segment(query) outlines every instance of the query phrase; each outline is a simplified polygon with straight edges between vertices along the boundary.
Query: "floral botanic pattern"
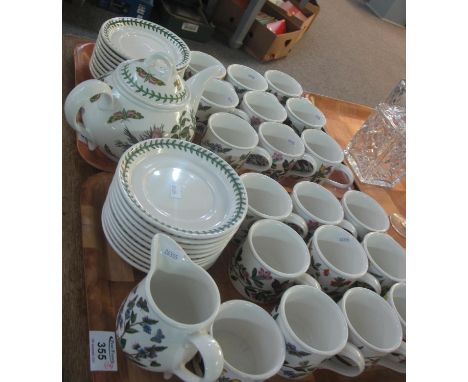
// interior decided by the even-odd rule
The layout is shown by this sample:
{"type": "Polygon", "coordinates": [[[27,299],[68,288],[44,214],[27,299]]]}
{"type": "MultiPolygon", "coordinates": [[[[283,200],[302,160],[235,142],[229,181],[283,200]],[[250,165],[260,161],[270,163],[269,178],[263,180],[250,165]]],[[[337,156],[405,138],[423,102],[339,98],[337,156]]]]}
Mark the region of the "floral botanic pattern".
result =
{"type": "Polygon", "coordinates": [[[113,123],[117,121],[128,121],[129,119],[133,119],[137,120],[145,118],[144,117],[140,112],[133,110],[129,110],[123,109],[120,111],[118,111],[114,113],[108,118],[107,123],[113,123]]]}
{"type": "Polygon", "coordinates": [[[327,177],[331,172],[333,170],[333,166],[327,166],[323,164],[319,167],[321,168],[314,174],[310,180],[310,181],[315,182],[317,182],[327,177]]]}
{"type": "Polygon", "coordinates": [[[232,151],[232,149],[224,146],[218,143],[214,143],[208,140],[205,140],[201,142],[201,145],[205,147],[211,151],[217,154],[223,154],[232,151]]]}
{"type": "Polygon", "coordinates": [[[280,371],[280,374],[289,379],[301,378],[314,372],[318,367],[314,365],[311,365],[309,360],[301,361],[294,365],[290,364],[286,359],[280,371]]]}
{"type": "Polygon", "coordinates": [[[234,86],[234,88],[236,92],[240,99],[241,98],[241,94],[242,96],[246,91],[247,93],[247,89],[243,88],[241,88],[234,86]]]}
{"type": "Polygon", "coordinates": [[[100,98],[101,94],[99,93],[100,94],[96,94],[91,97],[89,98],[91,99],[89,99],[91,103],[95,102],[100,98]]]}
{"type": "Polygon", "coordinates": [[[311,355],[311,353],[305,352],[297,349],[295,345],[290,343],[286,343],[286,352],[291,355],[293,355],[297,357],[304,357],[310,355],[311,355]]]}
{"type": "Polygon", "coordinates": [[[241,156],[237,157],[238,156],[226,155],[228,156],[222,155],[222,157],[227,163],[228,163],[237,171],[245,162],[248,156],[248,154],[242,154],[241,156]]]}
{"type": "Polygon", "coordinates": [[[311,264],[307,272],[315,278],[319,282],[321,286],[323,291],[329,295],[332,299],[336,301],[340,299],[345,291],[354,283],[354,280],[346,279],[342,277],[324,264],[322,262],[313,249],[312,243],[308,246],[311,253],[311,264]]]}
{"type": "Polygon", "coordinates": [[[268,166],[268,161],[264,156],[257,154],[250,154],[247,159],[246,163],[248,163],[254,165],[264,167],[268,166]]]}
{"type": "Polygon", "coordinates": [[[164,86],[165,84],[163,81],[157,78],[151,74],[147,72],[142,68],[140,67],[136,67],[136,71],[138,75],[142,78],[143,78],[144,82],[148,82],[154,85],[160,86],[164,86]]]}
{"type": "Polygon", "coordinates": [[[196,124],[196,120],[194,114],[186,110],[184,110],[181,114],[179,118],[178,123],[173,126],[170,133],[169,137],[177,139],[190,140],[194,133],[196,124]]]}
{"type": "Polygon", "coordinates": [[[242,285],[243,291],[248,298],[261,303],[275,302],[279,299],[284,291],[294,284],[288,280],[281,282],[273,277],[270,272],[262,268],[254,268],[250,271],[242,264],[242,246],[232,258],[230,266],[230,276],[232,280],[238,282],[242,285]]]}
{"type": "Polygon", "coordinates": [[[259,125],[263,122],[265,122],[262,119],[256,116],[251,116],[250,121],[251,126],[258,130],[259,125]]]}
{"type": "Polygon", "coordinates": [[[123,132],[126,139],[125,141],[121,140],[115,140],[114,143],[115,146],[120,148],[124,151],[138,142],[144,140],[154,138],[161,138],[163,134],[164,125],[162,123],[158,128],[154,125],[147,130],[142,132],[137,136],[131,132],[126,125],[123,132]]]}
{"type": "Polygon", "coordinates": [[[273,179],[277,180],[283,176],[287,173],[294,163],[293,161],[289,161],[283,157],[282,153],[274,152],[272,155],[272,164],[269,170],[264,171],[263,174],[267,175],[273,179]]]}
{"type": "Polygon", "coordinates": [[[157,367],[161,366],[157,359],[158,353],[167,349],[167,346],[161,346],[165,336],[160,328],[156,328],[158,321],[150,317],[147,300],[137,294],[136,289],[130,292],[134,294],[131,299],[127,299],[120,308],[117,318],[117,339],[123,351],[130,360],[143,367],[157,367]],[[144,346],[132,339],[132,335],[143,332],[149,336],[149,341],[153,344],[144,346]]]}

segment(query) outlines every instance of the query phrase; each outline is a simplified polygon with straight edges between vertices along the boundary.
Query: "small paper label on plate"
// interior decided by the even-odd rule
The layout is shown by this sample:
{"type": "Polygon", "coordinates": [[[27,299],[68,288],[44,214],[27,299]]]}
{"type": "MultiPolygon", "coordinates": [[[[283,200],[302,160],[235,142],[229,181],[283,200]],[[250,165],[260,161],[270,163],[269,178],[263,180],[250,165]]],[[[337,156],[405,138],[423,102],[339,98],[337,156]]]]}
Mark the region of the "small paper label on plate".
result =
{"type": "Polygon", "coordinates": [[[198,31],[199,27],[199,25],[185,22],[182,25],[181,29],[187,31],[196,33],[198,31]]]}
{"type": "Polygon", "coordinates": [[[348,242],[351,240],[347,237],[340,237],[339,240],[341,242],[348,242]]]}
{"type": "Polygon", "coordinates": [[[172,198],[174,198],[181,199],[182,197],[181,193],[181,189],[180,185],[173,183],[171,184],[170,185],[170,193],[172,198]]]}
{"type": "Polygon", "coordinates": [[[90,360],[90,371],[118,371],[117,362],[116,345],[115,334],[113,331],[89,331],[90,360]]]}

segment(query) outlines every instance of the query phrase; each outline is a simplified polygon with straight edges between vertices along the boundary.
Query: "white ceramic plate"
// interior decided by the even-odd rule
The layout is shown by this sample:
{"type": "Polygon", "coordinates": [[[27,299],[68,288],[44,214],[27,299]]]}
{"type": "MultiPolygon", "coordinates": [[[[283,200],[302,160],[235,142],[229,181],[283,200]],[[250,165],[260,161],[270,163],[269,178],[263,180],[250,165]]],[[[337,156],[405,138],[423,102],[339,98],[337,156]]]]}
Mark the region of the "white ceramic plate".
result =
{"type": "Polygon", "coordinates": [[[181,238],[177,236],[159,229],[147,223],[126,204],[118,189],[113,182],[109,190],[109,194],[108,198],[110,198],[111,206],[119,215],[119,219],[123,220],[127,225],[140,232],[147,237],[152,237],[157,233],[164,233],[171,237],[181,245],[185,250],[200,249],[208,250],[218,246],[224,242],[228,242],[236,232],[229,232],[225,235],[209,240],[200,240],[181,238]]]}
{"type": "Polygon", "coordinates": [[[128,17],[117,17],[107,20],[102,26],[99,33],[103,40],[111,49],[115,53],[125,59],[138,59],[145,58],[153,53],[162,51],[167,53],[173,57],[177,70],[186,69],[190,60],[190,50],[184,41],[178,36],[169,30],[159,25],[146,20],[128,17]]]}
{"type": "Polygon", "coordinates": [[[215,238],[237,229],[247,213],[247,194],[244,186],[239,177],[232,167],[214,153],[190,142],[165,138],[145,140],[134,145],[120,157],[117,172],[119,189],[123,192],[127,204],[140,216],[162,230],[183,237],[201,239],[215,238]]]}
{"type": "Polygon", "coordinates": [[[96,41],[95,50],[98,50],[101,55],[102,56],[110,63],[111,63],[116,66],[122,62],[124,61],[123,58],[117,56],[111,53],[112,52],[106,45],[102,43],[102,42],[99,36],[96,41]]]}

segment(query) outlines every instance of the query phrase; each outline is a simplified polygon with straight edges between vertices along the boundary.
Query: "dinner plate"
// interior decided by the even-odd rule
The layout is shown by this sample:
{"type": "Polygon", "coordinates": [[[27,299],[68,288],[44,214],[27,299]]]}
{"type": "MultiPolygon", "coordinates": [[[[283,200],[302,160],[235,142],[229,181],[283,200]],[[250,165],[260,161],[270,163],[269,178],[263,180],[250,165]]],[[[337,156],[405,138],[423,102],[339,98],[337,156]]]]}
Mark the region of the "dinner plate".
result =
{"type": "Polygon", "coordinates": [[[183,237],[201,239],[218,237],[226,234],[226,231],[236,231],[247,213],[247,194],[244,186],[237,174],[230,165],[215,154],[195,144],[180,140],[163,138],[141,141],[129,148],[121,157],[117,168],[118,180],[117,184],[122,192],[126,203],[143,219],[149,221],[161,230],[183,237]]]}
{"type": "Polygon", "coordinates": [[[159,229],[151,225],[144,222],[139,215],[135,214],[131,208],[125,205],[125,201],[121,199],[118,188],[113,185],[111,185],[108,196],[111,202],[111,206],[114,206],[116,211],[118,211],[120,219],[125,221],[127,225],[131,225],[135,229],[143,234],[144,236],[152,238],[156,233],[165,233],[179,243],[185,250],[200,249],[205,249],[203,250],[211,249],[218,246],[222,242],[228,243],[237,230],[233,232],[229,232],[225,235],[209,240],[200,240],[181,238],[177,236],[159,229]]]}
{"type": "MultiPolygon", "coordinates": [[[[130,243],[125,240],[124,235],[118,226],[114,225],[109,218],[109,215],[103,215],[103,225],[106,229],[114,246],[113,247],[124,260],[129,259],[147,271],[145,268],[150,266],[150,249],[139,249],[134,243],[130,243]]],[[[219,257],[223,250],[217,250],[202,258],[191,258],[189,253],[187,253],[193,262],[202,266],[209,264],[213,264],[215,260],[219,257]]]]}
{"type": "Polygon", "coordinates": [[[128,17],[117,17],[108,20],[102,25],[99,34],[103,41],[114,53],[123,58],[123,60],[145,58],[155,52],[165,52],[173,57],[178,71],[186,68],[190,60],[190,50],[184,41],[178,36],[169,30],[159,25],[146,20],[128,17]]]}
{"type": "Polygon", "coordinates": [[[108,60],[104,57],[103,57],[100,51],[96,50],[94,53],[98,62],[101,66],[102,67],[108,71],[113,71],[118,66],[108,62],[108,60]]]}
{"type": "MultiPolygon", "coordinates": [[[[109,200],[107,207],[104,211],[111,223],[122,236],[122,240],[124,240],[130,245],[137,247],[140,251],[150,253],[151,244],[154,234],[146,236],[144,235],[127,224],[127,220],[122,218],[116,210],[113,210],[112,204],[112,200],[109,200]]],[[[193,249],[191,248],[182,247],[191,257],[195,254],[198,257],[205,257],[210,256],[214,253],[224,249],[227,245],[230,239],[224,241],[213,247],[202,247],[193,249]]]]}
{"type": "Polygon", "coordinates": [[[102,56],[110,63],[112,63],[115,67],[119,65],[122,61],[122,58],[119,57],[112,54],[108,47],[106,47],[106,45],[102,43],[100,38],[98,37],[97,42],[96,40],[95,50],[98,50],[101,55],[102,56]]]}

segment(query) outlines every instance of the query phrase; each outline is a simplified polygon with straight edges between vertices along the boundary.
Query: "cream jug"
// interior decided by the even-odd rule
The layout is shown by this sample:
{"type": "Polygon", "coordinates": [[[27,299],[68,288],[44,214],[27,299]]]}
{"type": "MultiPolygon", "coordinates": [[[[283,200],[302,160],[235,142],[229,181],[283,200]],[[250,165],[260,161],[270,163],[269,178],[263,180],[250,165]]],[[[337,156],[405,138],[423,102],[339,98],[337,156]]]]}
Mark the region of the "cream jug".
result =
{"type": "Polygon", "coordinates": [[[216,283],[204,269],[192,262],[181,247],[171,238],[163,234],[156,234],[152,240],[151,253],[151,267],[149,273],[130,293],[121,306],[116,321],[116,335],[122,350],[128,358],[144,369],[156,372],[163,372],[166,379],[174,374],[184,381],[195,382],[214,381],[221,375],[224,362],[221,348],[208,332],[218,313],[220,305],[220,296],[216,283]],[[204,377],[197,376],[186,368],[185,364],[193,358],[198,350],[206,367],[204,377]]]}

